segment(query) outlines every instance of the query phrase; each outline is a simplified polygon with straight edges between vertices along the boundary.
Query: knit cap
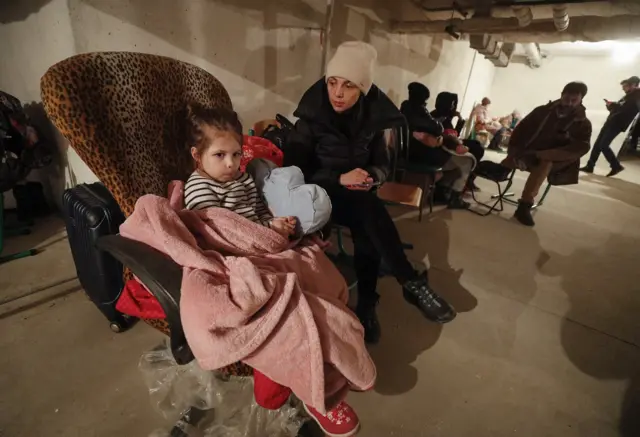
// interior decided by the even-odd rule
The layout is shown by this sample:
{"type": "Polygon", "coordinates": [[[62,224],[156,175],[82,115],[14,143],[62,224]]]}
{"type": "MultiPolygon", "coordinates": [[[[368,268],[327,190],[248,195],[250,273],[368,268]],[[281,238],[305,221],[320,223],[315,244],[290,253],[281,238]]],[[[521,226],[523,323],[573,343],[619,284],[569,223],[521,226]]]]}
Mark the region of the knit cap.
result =
{"type": "Polygon", "coordinates": [[[374,67],[377,56],[377,51],[372,45],[359,41],[349,41],[341,44],[329,62],[326,69],[326,80],[331,77],[338,77],[346,79],[353,83],[366,95],[369,91],[373,83],[374,67]]]}

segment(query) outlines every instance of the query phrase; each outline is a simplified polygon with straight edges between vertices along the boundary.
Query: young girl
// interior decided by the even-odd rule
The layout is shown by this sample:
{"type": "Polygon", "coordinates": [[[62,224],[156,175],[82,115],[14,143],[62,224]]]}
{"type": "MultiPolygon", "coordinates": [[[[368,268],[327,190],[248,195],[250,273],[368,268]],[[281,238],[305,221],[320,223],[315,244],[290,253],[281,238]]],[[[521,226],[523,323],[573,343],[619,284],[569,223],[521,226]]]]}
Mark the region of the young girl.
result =
{"type": "Polygon", "coordinates": [[[188,144],[196,168],[189,178],[185,186],[185,208],[198,210],[213,207],[218,207],[231,210],[254,222],[260,223],[288,238],[295,232],[296,221],[295,217],[283,217],[273,218],[256,187],[254,180],[249,174],[240,172],[240,163],[242,155],[242,126],[235,112],[222,109],[205,108],[199,105],[191,105],[188,110],[189,133],[188,144]]]}
{"type": "MultiPolygon", "coordinates": [[[[196,168],[185,185],[185,204],[187,209],[201,209],[216,207],[229,209],[253,221],[267,226],[286,237],[293,235],[295,231],[296,217],[281,217],[273,218],[257,190],[254,180],[249,174],[240,172],[240,163],[242,155],[242,126],[235,112],[226,110],[205,108],[199,105],[190,105],[188,112],[188,146],[196,168]]],[[[333,399],[334,407],[324,416],[310,406],[304,405],[305,410],[320,426],[327,435],[337,437],[347,437],[356,434],[359,429],[359,419],[353,410],[345,402],[333,399]]],[[[277,409],[284,405],[291,393],[290,389],[277,383],[255,370],[254,375],[254,390],[256,402],[264,408],[277,409]]]]}

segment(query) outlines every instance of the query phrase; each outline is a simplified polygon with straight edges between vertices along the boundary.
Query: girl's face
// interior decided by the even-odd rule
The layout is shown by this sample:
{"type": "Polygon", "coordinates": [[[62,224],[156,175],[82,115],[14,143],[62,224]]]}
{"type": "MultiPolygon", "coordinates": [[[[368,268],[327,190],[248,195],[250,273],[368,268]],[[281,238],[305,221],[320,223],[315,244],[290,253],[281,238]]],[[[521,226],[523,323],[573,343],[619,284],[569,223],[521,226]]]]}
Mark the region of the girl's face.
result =
{"type": "Polygon", "coordinates": [[[197,165],[197,169],[205,173],[211,178],[219,182],[227,182],[235,179],[240,171],[240,163],[242,155],[242,149],[236,133],[228,131],[222,131],[205,125],[202,130],[208,140],[208,144],[203,149],[201,154],[196,147],[191,147],[191,153],[193,158],[197,165]]]}
{"type": "Polygon", "coordinates": [[[355,84],[343,78],[337,77],[330,77],[327,82],[328,96],[333,109],[338,113],[341,113],[353,107],[357,102],[360,96],[361,91],[355,84]]]}

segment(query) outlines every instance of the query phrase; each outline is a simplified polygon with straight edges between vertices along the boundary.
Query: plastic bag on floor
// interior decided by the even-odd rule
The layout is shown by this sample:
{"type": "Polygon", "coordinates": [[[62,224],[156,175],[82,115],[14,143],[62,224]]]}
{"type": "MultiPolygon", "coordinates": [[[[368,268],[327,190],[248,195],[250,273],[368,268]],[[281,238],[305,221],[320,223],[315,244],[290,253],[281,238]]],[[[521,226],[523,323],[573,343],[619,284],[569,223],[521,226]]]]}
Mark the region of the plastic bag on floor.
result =
{"type": "MultiPolygon", "coordinates": [[[[256,404],[254,399],[252,378],[225,377],[214,372],[202,370],[195,361],[183,366],[176,363],[167,344],[144,353],[140,360],[139,365],[153,404],[159,412],[179,429],[184,437],[295,437],[302,423],[296,408],[286,405],[277,411],[266,410],[256,404]],[[183,417],[192,407],[206,411],[195,427],[186,422],[183,417]]],[[[166,437],[176,435],[168,431],[156,431],[149,437],[166,437]]]]}

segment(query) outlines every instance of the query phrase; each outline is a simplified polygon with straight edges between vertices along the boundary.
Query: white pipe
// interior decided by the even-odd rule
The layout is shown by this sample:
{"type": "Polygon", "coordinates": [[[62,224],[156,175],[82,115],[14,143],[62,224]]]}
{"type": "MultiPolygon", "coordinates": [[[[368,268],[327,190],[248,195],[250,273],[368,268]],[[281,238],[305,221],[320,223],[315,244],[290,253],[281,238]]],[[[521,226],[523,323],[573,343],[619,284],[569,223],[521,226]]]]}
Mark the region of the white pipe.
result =
{"type": "Polygon", "coordinates": [[[330,48],[331,26],[332,21],[334,13],[334,0],[327,0],[326,12],[324,29],[322,31],[323,39],[322,37],[323,43],[321,61],[321,76],[325,76],[325,72],[329,49],[330,48]]]}
{"type": "Polygon", "coordinates": [[[558,32],[552,20],[534,20],[527,28],[519,28],[516,18],[473,18],[465,20],[417,21],[391,22],[391,33],[446,34],[445,28],[452,24],[461,34],[491,34],[499,40],[512,42],[525,43],[533,41],[540,43],[550,43],[566,41],[596,41],[622,39],[634,39],[640,37],[640,26],[638,26],[638,15],[622,15],[611,17],[589,16],[575,16],[571,18],[571,28],[564,32],[558,32]]]}
{"type": "Polygon", "coordinates": [[[568,29],[570,20],[566,4],[561,4],[559,5],[554,5],[553,10],[553,19],[555,27],[558,31],[562,32],[568,29]]]}
{"type": "Polygon", "coordinates": [[[527,59],[528,65],[532,68],[538,68],[541,66],[542,60],[541,54],[538,45],[535,43],[527,43],[522,45],[527,59]]]}
{"type": "Polygon", "coordinates": [[[532,11],[530,7],[519,6],[515,6],[512,8],[515,15],[518,20],[518,25],[521,27],[526,27],[530,25],[533,20],[533,16],[532,11]]]}

